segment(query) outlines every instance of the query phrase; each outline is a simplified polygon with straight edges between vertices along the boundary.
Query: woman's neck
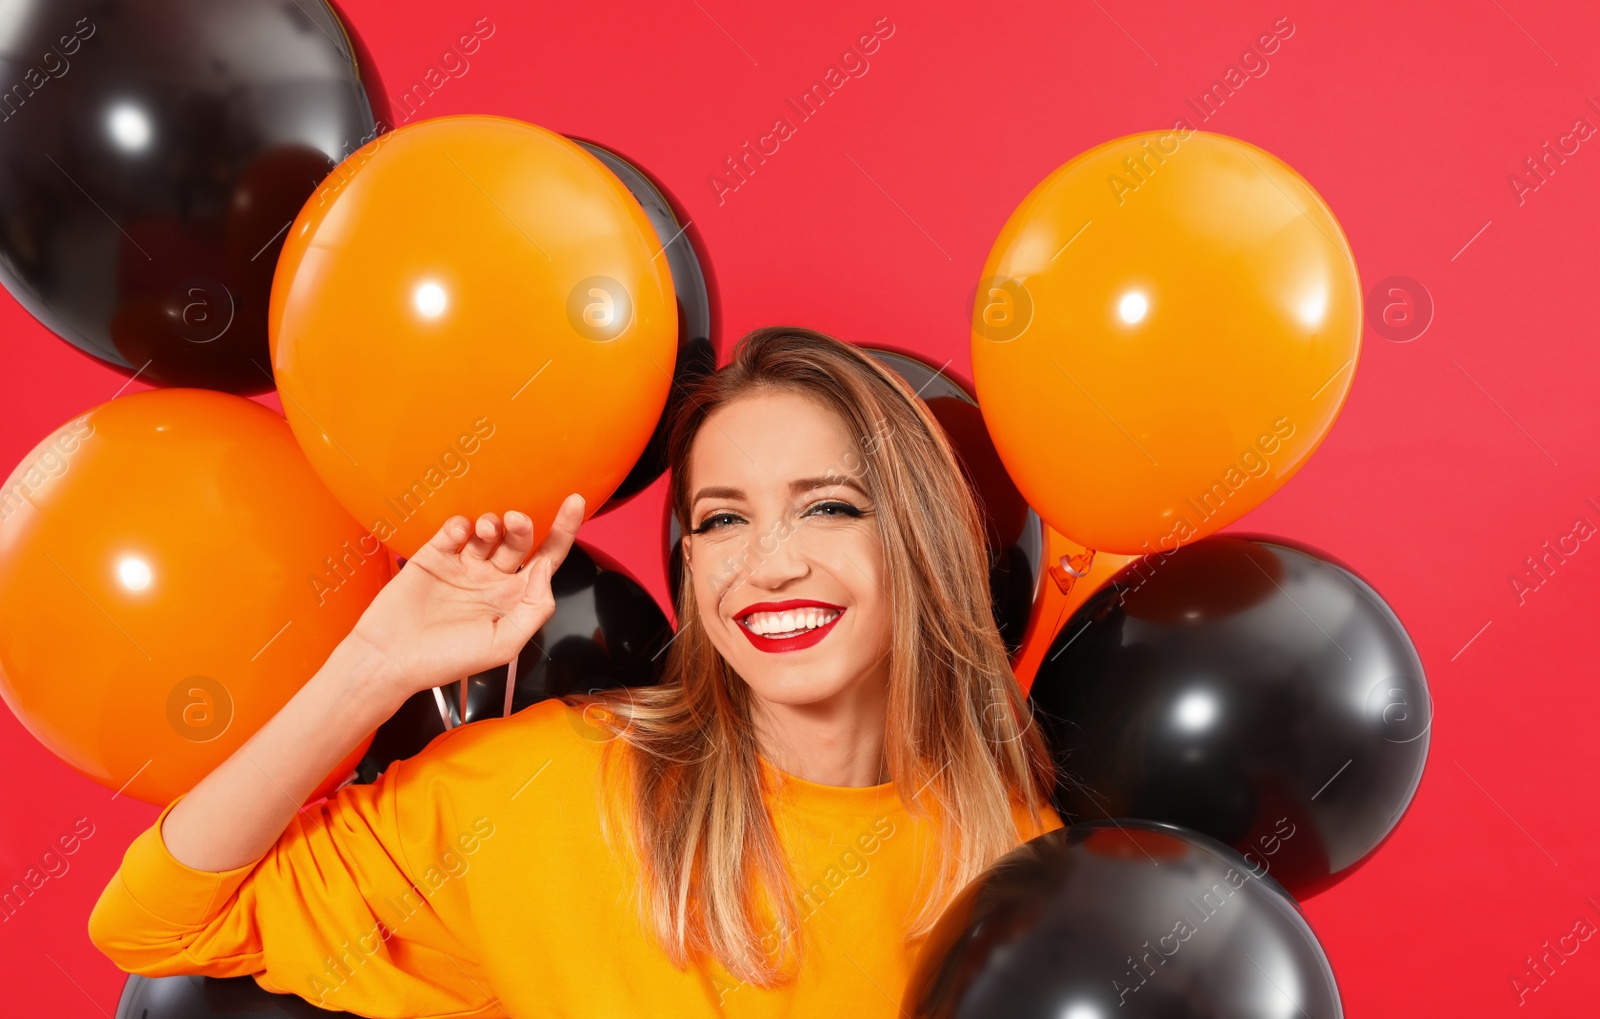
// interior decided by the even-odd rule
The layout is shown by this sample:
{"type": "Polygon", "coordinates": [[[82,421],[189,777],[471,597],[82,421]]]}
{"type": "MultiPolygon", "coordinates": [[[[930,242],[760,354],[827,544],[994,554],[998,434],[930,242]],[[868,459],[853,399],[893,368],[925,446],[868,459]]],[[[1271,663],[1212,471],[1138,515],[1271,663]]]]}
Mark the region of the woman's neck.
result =
{"type": "Polygon", "coordinates": [[[754,698],[752,709],[762,753],[769,763],[784,773],[821,785],[855,787],[873,786],[889,781],[884,744],[887,713],[887,682],[880,681],[857,683],[825,702],[805,704],[786,704],[754,698]]]}

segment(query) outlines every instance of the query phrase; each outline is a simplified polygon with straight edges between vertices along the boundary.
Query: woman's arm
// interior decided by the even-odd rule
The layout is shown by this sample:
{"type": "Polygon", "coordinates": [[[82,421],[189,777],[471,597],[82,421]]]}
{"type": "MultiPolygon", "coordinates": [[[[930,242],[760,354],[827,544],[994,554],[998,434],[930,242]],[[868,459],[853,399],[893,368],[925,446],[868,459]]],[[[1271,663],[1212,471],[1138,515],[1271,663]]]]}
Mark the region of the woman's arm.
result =
{"type": "Polygon", "coordinates": [[[344,1009],[383,1019],[505,1019],[485,963],[483,934],[471,920],[470,897],[495,869],[467,871],[467,856],[480,847],[463,839],[493,834],[491,817],[504,800],[500,784],[479,781],[495,771],[484,762],[517,760],[521,744],[507,742],[505,728],[518,720],[508,719],[451,729],[434,739],[424,753],[391,763],[373,784],[352,784],[292,817],[284,831],[260,858],[222,872],[196,870],[173,858],[161,839],[162,822],[183,800],[175,800],[128,848],[90,915],[86,929],[92,943],[122,970],[148,977],[201,974],[217,977],[251,976],[269,992],[298,994],[325,1009],[344,1009]]]}
{"type": "Polygon", "coordinates": [[[397,709],[400,684],[390,677],[382,653],[347,636],[318,671],[287,704],[233,754],[186,794],[167,816],[161,834],[174,859],[199,871],[225,871],[258,859],[273,845],[313,790],[343,758],[397,709]]]}
{"type": "Polygon", "coordinates": [[[409,694],[507,662],[555,610],[549,582],[582,521],[583,501],[568,498],[532,560],[533,523],[523,514],[448,521],[382,590],[326,663],[274,717],[192,790],[169,803],[155,823],[135,838],[88,918],[89,940],[122,969],[149,977],[199,973],[220,977],[251,975],[266,989],[297,994],[320,1005],[387,1019],[504,1019],[504,1010],[489,988],[481,937],[471,921],[468,880],[439,881],[435,864],[478,832],[483,760],[490,724],[452,728],[414,758],[393,762],[372,785],[348,785],[307,810],[299,805],[328,771],[409,694]]]}
{"type": "Polygon", "coordinates": [[[452,517],[382,590],[323,666],[274,717],[167,812],[160,835],[173,859],[199,871],[226,871],[258,859],[275,843],[318,783],[412,693],[506,663],[555,610],[549,579],[568,551],[583,519],[583,499],[573,494],[563,504],[545,540],[530,562],[533,523],[525,514],[510,512],[503,523],[491,513],[481,516],[470,533],[466,517],[452,517]]]}

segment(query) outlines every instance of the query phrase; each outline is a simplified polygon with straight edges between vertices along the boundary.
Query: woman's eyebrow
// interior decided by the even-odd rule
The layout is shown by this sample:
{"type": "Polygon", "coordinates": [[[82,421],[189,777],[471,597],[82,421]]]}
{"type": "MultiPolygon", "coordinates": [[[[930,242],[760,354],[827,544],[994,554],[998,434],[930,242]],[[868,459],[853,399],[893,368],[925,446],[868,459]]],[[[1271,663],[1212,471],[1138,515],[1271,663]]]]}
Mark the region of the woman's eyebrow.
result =
{"type": "MultiPolygon", "coordinates": [[[[792,494],[798,494],[818,488],[838,485],[853,489],[864,497],[870,496],[861,486],[848,476],[842,475],[834,475],[797,479],[791,482],[789,487],[792,494]]],[[[697,492],[691,501],[691,506],[706,498],[740,500],[747,498],[745,492],[739,488],[727,486],[708,486],[697,492]]]]}

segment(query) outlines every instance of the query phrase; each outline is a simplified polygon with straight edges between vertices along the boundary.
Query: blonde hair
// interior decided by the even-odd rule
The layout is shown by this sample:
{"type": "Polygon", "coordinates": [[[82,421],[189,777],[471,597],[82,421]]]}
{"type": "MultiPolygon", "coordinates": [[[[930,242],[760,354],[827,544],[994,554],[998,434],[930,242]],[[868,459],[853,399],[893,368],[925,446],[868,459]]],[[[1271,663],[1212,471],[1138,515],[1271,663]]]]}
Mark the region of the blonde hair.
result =
{"type": "MultiPolygon", "coordinates": [[[[778,388],[811,396],[837,413],[860,443],[857,477],[876,505],[893,623],[885,752],[889,774],[912,817],[928,818],[938,829],[938,873],[918,904],[908,937],[928,932],[953,894],[1019,841],[1011,805],[1023,804],[1036,829],[1055,774],[1044,738],[1033,724],[992,615],[983,519],[943,430],[904,380],[865,353],[825,334],[793,326],[752,330],[736,344],[731,362],[701,382],[673,422],[669,438],[670,503],[683,534],[690,532],[688,459],[696,433],[714,410],[744,395],[778,388]]],[[[798,929],[795,883],[765,804],[749,688],[721,657],[700,623],[692,584],[686,578],[677,594],[679,631],[669,650],[662,685],[565,697],[610,736],[604,774],[625,758],[627,780],[602,813],[603,830],[620,858],[640,861],[635,900],[642,922],[680,969],[709,953],[741,982],[769,988],[787,979],[801,952],[796,938],[787,954],[762,948],[769,931],[798,929]],[[777,913],[763,926],[761,900],[777,913]]]]}

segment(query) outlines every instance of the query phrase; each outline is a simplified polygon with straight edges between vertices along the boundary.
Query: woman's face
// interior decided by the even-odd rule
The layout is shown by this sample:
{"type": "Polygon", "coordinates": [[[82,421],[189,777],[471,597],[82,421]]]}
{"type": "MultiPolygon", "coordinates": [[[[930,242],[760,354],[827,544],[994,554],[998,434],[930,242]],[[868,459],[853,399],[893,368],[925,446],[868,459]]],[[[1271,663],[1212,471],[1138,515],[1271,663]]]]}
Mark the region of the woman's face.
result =
{"type": "Polygon", "coordinates": [[[860,448],[873,438],[852,436],[841,417],[807,395],[779,390],[746,395],[717,408],[699,428],[689,458],[688,566],[700,620],[718,651],[762,700],[788,705],[819,705],[843,693],[859,692],[863,683],[887,683],[891,625],[876,506],[867,495],[860,448]]]}

